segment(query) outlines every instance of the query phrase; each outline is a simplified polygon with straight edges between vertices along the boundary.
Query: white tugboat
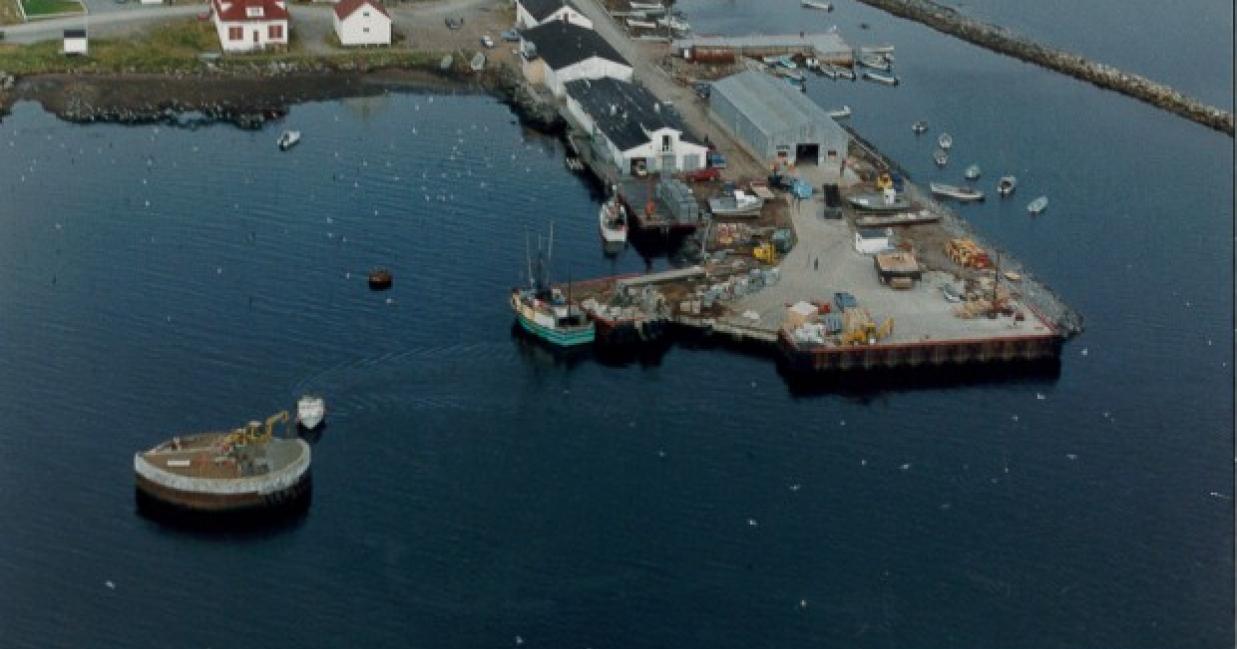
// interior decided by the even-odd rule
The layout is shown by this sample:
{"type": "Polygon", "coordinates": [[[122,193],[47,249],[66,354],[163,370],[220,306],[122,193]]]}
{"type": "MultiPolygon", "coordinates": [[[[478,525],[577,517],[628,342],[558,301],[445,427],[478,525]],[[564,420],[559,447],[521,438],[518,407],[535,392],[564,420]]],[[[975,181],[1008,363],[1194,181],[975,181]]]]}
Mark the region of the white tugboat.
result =
{"type": "Polygon", "coordinates": [[[296,130],[287,130],[282,132],[277,141],[277,145],[281,150],[285,151],[296,145],[301,140],[301,132],[296,130]]]}
{"type": "Polygon", "coordinates": [[[323,398],[313,395],[307,395],[301,396],[297,403],[297,422],[299,426],[306,430],[314,430],[323,423],[326,412],[325,402],[323,398]]]}

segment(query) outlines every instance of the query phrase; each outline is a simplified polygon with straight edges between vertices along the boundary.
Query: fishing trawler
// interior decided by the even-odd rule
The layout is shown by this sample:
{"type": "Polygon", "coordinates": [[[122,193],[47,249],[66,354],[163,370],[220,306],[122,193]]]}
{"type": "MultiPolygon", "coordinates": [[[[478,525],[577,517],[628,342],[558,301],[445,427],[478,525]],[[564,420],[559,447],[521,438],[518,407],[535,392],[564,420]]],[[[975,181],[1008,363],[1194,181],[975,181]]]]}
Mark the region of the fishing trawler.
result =
{"type": "Polygon", "coordinates": [[[510,304],[520,327],[529,334],[551,345],[567,348],[590,344],[595,340],[595,326],[582,309],[571,300],[569,281],[567,294],[550,286],[549,267],[552,256],[553,232],[552,226],[547,249],[543,254],[539,237],[538,255],[534,264],[526,242],[529,288],[513,288],[510,297],[510,304]]]}
{"type": "Polygon", "coordinates": [[[603,240],[608,244],[621,244],[627,242],[627,221],[624,208],[619,201],[616,194],[603,204],[599,212],[599,226],[603,240]]]}

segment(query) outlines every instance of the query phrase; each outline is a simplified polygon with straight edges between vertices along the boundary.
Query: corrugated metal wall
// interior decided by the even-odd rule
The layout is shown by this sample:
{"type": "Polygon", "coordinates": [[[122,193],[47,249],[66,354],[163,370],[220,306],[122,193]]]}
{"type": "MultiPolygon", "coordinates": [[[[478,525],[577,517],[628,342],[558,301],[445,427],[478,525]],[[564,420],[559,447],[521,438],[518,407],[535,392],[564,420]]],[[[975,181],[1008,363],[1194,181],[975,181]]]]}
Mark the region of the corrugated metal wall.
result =
{"type": "Polygon", "coordinates": [[[770,141],[758,127],[721,92],[713,91],[710,95],[710,107],[726,128],[744,141],[763,158],[770,158],[776,154],[770,141]]]}

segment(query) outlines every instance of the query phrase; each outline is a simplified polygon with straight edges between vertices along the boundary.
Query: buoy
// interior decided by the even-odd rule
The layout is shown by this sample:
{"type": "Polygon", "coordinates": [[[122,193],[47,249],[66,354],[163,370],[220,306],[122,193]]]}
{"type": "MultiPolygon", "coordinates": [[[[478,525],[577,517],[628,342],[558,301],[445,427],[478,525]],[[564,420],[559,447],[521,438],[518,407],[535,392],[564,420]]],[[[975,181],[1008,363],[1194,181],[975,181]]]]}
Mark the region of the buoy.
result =
{"type": "Polygon", "coordinates": [[[368,283],[370,288],[376,290],[382,290],[390,288],[393,283],[393,276],[386,268],[378,268],[370,271],[368,277],[368,283]]]}

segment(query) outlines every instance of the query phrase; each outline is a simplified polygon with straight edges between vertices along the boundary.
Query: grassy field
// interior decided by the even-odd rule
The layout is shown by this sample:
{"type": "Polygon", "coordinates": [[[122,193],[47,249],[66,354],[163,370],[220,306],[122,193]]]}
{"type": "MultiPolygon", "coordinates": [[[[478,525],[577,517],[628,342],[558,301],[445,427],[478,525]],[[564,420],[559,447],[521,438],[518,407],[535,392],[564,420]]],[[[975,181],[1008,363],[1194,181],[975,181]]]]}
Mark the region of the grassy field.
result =
{"type": "Polygon", "coordinates": [[[200,59],[201,53],[219,53],[218,38],[211,23],[190,19],[183,22],[171,23],[154,28],[142,37],[119,39],[91,39],[89,57],[68,57],[61,54],[62,43],[58,40],[28,45],[0,44],[0,70],[19,75],[76,71],[107,73],[143,72],[149,73],[191,72],[205,69],[209,65],[222,70],[239,70],[277,63],[315,63],[329,69],[383,68],[422,68],[435,66],[442,54],[395,49],[375,49],[357,50],[328,55],[315,55],[300,51],[295,36],[289,50],[226,55],[209,62],[200,59]]]}
{"type": "Polygon", "coordinates": [[[21,0],[26,16],[31,18],[67,13],[83,13],[85,9],[81,2],[74,0],[21,0]]]}

